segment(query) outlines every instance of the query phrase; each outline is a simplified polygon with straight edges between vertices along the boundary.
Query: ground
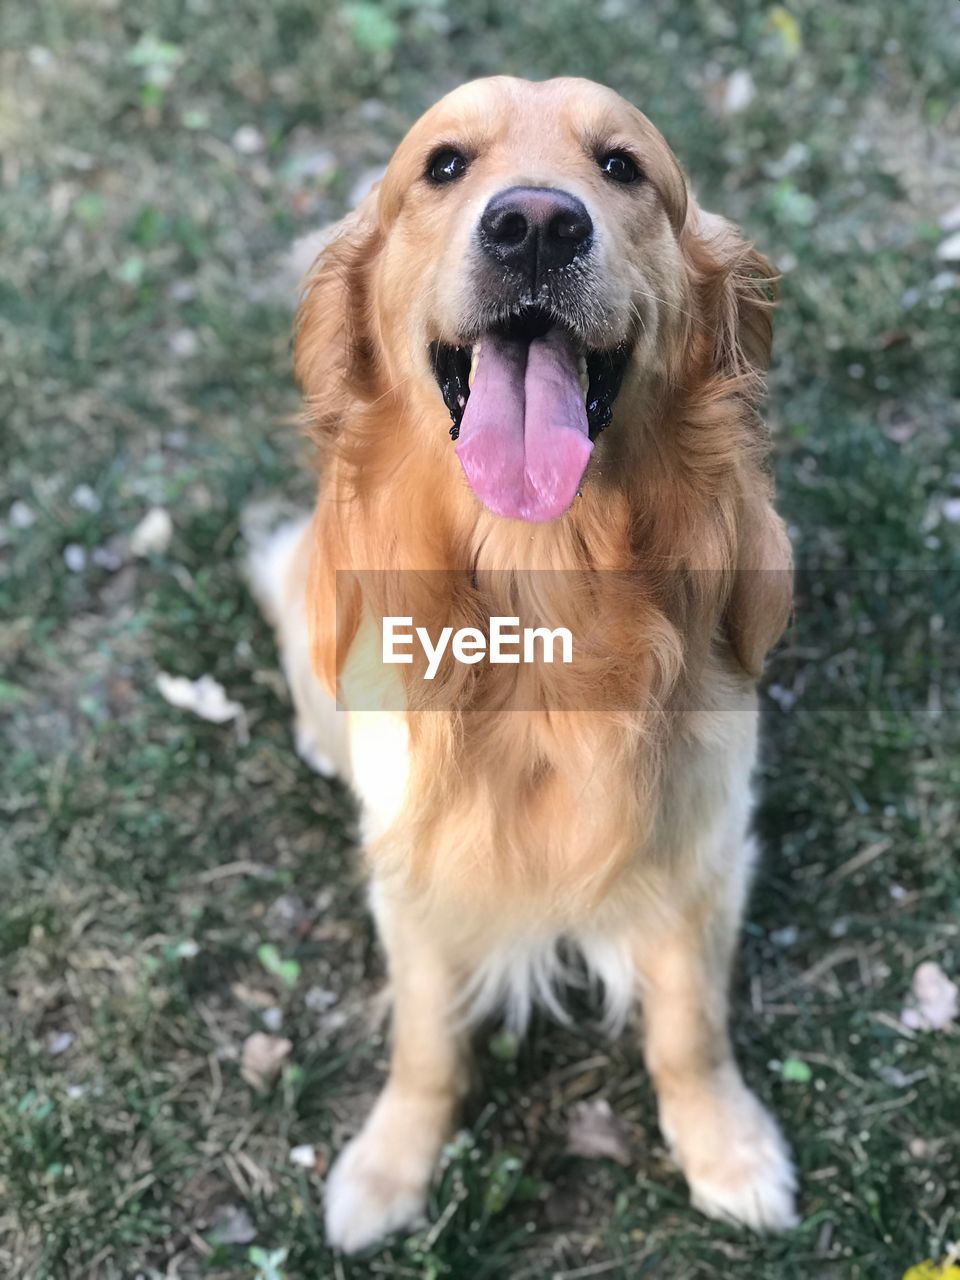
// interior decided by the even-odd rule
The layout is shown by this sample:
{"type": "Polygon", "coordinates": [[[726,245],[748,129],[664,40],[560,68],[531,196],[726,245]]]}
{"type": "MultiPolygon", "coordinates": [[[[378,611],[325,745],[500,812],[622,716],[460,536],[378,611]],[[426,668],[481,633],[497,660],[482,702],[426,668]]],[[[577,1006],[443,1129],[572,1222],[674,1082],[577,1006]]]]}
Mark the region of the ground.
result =
{"type": "Polygon", "coordinates": [[[960,293],[954,236],[960,224],[960,10],[952,0],[761,4],[434,0],[307,4],[307,0],[34,0],[0,14],[0,712],[0,964],[0,1271],[12,1280],[160,1277],[511,1280],[660,1277],[666,1280],[895,1280],[960,1237],[960,1044],[955,1027],[923,1032],[900,1021],[916,966],[927,959],[958,975],[960,726],[955,636],[960,618],[960,293]],[[664,1150],[635,1042],[539,1024],[521,1047],[493,1027],[480,1040],[483,1087],[433,1189],[430,1226],[359,1261],[333,1258],[320,1231],[323,1165],[354,1128],[382,1076],[386,1043],[373,1015],[382,974],[354,866],[350,797],[297,760],[272,640],[243,586],[241,521],[251,502],[311,494],[291,372],[292,241],[346,208],[415,115],[447,86],[492,71],[589,74],[630,95],[666,132],[706,204],[740,221],[784,273],[770,405],[779,489],[801,565],[798,617],[767,681],[759,825],[764,852],[735,987],[736,1037],[748,1079],[774,1107],[798,1152],[803,1224],[785,1239],[758,1240],[699,1218],[664,1150]],[[245,722],[208,723],[162,700],[157,672],[216,677],[245,709],[245,722]],[[625,1163],[570,1154],[567,1128],[582,1100],[609,1102],[626,1145],[625,1163]],[[293,1043],[275,1086],[259,1093],[240,1076],[239,1049],[259,1029],[293,1043]],[[172,517],[172,541],[137,559],[128,535],[154,506],[172,517]],[[311,1168],[288,1157],[306,1143],[316,1148],[311,1168]]]}

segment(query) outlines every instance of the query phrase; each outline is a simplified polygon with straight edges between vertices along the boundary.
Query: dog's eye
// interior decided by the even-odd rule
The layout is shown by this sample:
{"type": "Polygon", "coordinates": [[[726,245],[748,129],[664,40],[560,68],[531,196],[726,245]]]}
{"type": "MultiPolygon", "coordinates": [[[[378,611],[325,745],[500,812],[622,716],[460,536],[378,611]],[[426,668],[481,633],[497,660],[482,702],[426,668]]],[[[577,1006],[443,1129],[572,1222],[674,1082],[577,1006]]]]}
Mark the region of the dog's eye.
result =
{"type": "Polygon", "coordinates": [[[464,155],[452,148],[443,148],[432,156],[427,167],[427,176],[434,182],[440,184],[453,182],[463,176],[468,166],[468,160],[464,155]]]}
{"type": "Polygon", "coordinates": [[[639,180],[641,176],[640,169],[630,156],[623,152],[616,151],[602,154],[598,160],[600,168],[604,175],[612,180],[622,184],[630,184],[639,180]]]}

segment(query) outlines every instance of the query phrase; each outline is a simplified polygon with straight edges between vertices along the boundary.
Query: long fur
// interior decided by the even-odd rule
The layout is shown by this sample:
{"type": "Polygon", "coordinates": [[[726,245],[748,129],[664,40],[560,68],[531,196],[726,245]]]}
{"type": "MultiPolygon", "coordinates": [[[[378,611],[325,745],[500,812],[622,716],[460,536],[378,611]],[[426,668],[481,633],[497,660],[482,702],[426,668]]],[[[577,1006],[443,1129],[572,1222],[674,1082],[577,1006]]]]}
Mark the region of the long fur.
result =
{"type": "Polygon", "coordinates": [[[500,521],[481,510],[458,474],[437,396],[428,409],[411,388],[390,386],[377,362],[391,319],[376,313],[372,283],[381,235],[367,207],[352,218],[321,259],[308,283],[298,322],[297,369],[306,389],[310,423],[324,456],[309,593],[315,667],[334,693],[362,620],[410,614],[430,630],[476,623],[478,612],[512,614],[570,628],[579,641],[576,666],[517,668],[514,686],[506,689],[504,670],[451,664],[427,685],[416,666],[402,670],[415,715],[410,725],[414,764],[410,800],[390,839],[368,853],[387,866],[402,858],[404,874],[424,890],[477,902],[503,891],[534,897],[537,912],[560,920],[603,895],[650,834],[664,745],[680,708],[709,700],[701,685],[718,649],[729,653],[731,678],[753,675],[789,610],[789,581],[783,576],[786,542],[769,500],[765,434],[756,413],[771,336],[768,264],[727,224],[713,218],[705,228],[692,201],[679,240],[685,266],[688,316],[665,332],[675,346],[663,354],[673,374],[632,390],[644,416],[641,429],[612,428],[598,446],[597,473],[564,520],[536,528],[500,521]],[[763,570],[770,594],[753,606],[737,579],[748,570],[763,570]],[[467,570],[482,591],[457,592],[467,570]]]}
{"type": "Polygon", "coordinates": [[[793,1167],[775,1124],[739,1079],[726,1029],[726,981],[753,859],[749,779],[756,749],[756,678],[790,611],[790,552],[767,472],[768,441],[758,413],[772,334],[773,270],[733,226],[699,209],[665,140],[639,112],[600,86],[566,79],[536,85],[502,78],[465,85],[426,114],[398,148],[380,188],[333,230],[306,284],[297,324],[296,367],[322,472],[312,527],[287,549],[283,581],[299,585],[279,619],[288,672],[302,714],[305,679],[325,691],[325,710],[301,717],[329,729],[337,700],[348,708],[350,777],[362,800],[372,903],[390,967],[396,1012],[390,1078],[363,1130],[340,1157],[327,1189],[328,1235],[343,1248],[358,1248],[416,1217],[463,1087],[464,1026],[500,1007],[519,1029],[537,1002],[564,1019],[561,988],[585,972],[602,987],[607,1026],[619,1027],[640,991],[646,1006],[648,1064],[657,1086],[662,1124],[702,1209],[765,1229],[793,1222],[793,1167]],[[561,520],[535,526],[490,515],[470,491],[448,437],[448,420],[425,355],[432,340],[453,341],[476,310],[466,271],[477,211],[492,192],[518,182],[552,186],[558,175],[589,203],[597,230],[591,288],[608,302],[609,341],[634,344],[612,424],[596,443],[580,496],[561,520]],[[371,657],[385,615],[410,616],[432,633],[502,615],[573,631],[578,651],[574,665],[446,666],[428,683],[416,661],[386,682],[371,657]],[[479,160],[465,187],[438,192],[423,184],[424,165],[436,144],[457,141],[479,160]],[[631,146],[641,157],[645,181],[629,194],[610,189],[590,153],[590,146],[631,146]],[[314,671],[305,675],[304,617],[314,671]]]}

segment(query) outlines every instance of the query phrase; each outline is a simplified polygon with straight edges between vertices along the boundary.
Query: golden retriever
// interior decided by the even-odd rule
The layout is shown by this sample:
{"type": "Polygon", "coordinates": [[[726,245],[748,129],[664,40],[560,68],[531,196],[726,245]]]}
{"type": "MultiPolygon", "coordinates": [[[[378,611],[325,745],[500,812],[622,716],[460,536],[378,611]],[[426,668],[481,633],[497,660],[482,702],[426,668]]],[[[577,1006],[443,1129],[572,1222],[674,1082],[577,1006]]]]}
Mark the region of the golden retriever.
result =
{"type": "Polygon", "coordinates": [[[564,1016],[559,990],[571,952],[602,983],[611,1027],[641,1000],[646,1061],[657,1093],[661,1127],[701,1211],[764,1231],[795,1223],[793,1165],[776,1123],[741,1079],[727,1030],[727,984],[755,850],[748,830],[757,735],[756,679],[791,610],[791,549],[771,502],[767,441],[757,410],[771,339],[772,269],[729,223],[698,208],[669,146],[645,116],[610,90],[580,79],[531,83],[502,76],[462,85],[427,112],[401,142],[377,190],[331,231],[305,286],[297,327],[296,368],[323,467],[312,521],[282,532],[254,557],[254,584],[277,628],[296,707],[299,749],[322,768],[348,776],[360,799],[373,909],[388,962],[394,1016],[390,1075],[365,1125],[336,1161],[324,1192],[328,1240],[352,1252],[419,1219],[438,1153],[451,1134],[466,1085],[470,1022],[499,1007],[519,1027],[536,1001],[564,1016]],[[407,617],[427,630],[484,623],[496,615],[568,624],[579,655],[571,665],[446,661],[430,681],[421,659],[387,669],[378,646],[384,617],[407,617]]]}

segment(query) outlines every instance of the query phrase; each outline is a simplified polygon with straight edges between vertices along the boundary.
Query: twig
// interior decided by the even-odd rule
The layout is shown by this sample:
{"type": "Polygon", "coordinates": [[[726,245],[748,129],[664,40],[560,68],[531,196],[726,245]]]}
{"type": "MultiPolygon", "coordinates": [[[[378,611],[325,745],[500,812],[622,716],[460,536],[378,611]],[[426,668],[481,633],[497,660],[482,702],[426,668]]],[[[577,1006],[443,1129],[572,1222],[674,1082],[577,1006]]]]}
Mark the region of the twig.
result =
{"type": "Polygon", "coordinates": [[[262,864],[256,863],[250,860],[240,860],[221,865],[198,874],[197,881],[202,884],[208,884],[224,878],[241,875],[249,875],[264,878],[271,878],[274,874],[273,869],[262,864]]]}
{"type": "Polygon", "coordinates": [[[893,841],[888,837],[883,837],[859,852],[826,877],[826,884],[836,884],[852,875],[889,850],[893,841]]]}
{"type": "Polygon", "coordinates": [[[580,1280],[584,1277],[590,1277],[602,1274],[641,1260],[650,1252],[646,1249],[637,1251],[623,1258],[589,1265],[571,1270],[560,1271],[552,1273],[552,1280],[580,1280]]]}

